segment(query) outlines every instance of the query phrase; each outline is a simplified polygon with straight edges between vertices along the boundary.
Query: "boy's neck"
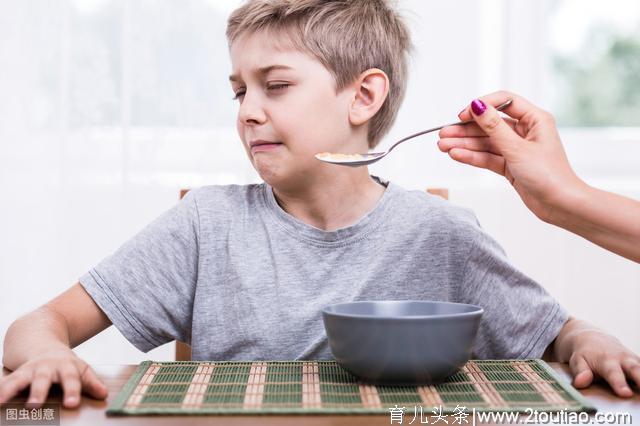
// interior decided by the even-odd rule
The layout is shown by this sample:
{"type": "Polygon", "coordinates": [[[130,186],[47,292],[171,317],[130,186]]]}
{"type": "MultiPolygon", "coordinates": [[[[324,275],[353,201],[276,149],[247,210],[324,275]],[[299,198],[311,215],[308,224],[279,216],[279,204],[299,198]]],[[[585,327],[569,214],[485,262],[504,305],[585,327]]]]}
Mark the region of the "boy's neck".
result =
{"type": "Polygon", "coordinates": [[[337,173],[317,179],[314,183],[305,186],[303,190],[296,191],[273,188],[274,195],[279,205],[288,213],[303,222],[322,230],[331,231],[347,227],[356,223],[365,215],[373,209],[384,193],[385,187],[370,177],[367,167],[361,167],[346,173],[337,173]]]}

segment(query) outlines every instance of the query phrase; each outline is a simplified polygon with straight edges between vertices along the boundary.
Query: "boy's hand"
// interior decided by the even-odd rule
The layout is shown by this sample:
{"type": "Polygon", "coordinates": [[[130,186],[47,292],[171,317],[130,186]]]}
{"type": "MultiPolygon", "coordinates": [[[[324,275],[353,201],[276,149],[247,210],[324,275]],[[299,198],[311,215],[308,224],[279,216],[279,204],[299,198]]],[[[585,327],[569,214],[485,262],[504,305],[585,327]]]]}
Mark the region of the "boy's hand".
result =
{"type": "Polygon", "coordinates": [[[80,392],[82,391],[97,399],[105,399],[108,394],[108,390],[87,363],[80,359],[68,348],[61,348],[50,352],[44,353],[40,356],[25,363],[9,375],[0,378],[0,403],[6,402],[15,396],[23,389],[30,385],[30,393],[27,403],[39,406],[46,400],[51,384],[58,383],[62,386],[64,394],[63,407],[68,408],[76,408],[80,402],[80,392]]]}
{"type": "MultiPolygon", "coordinates": [[[[596,377],[606,380],[616,394],[621,397],[630,397],[634,394],[628,383],[634,382],[640,387],[640,357],[622,345],[620,341],[614,337],[596,329],[580,327],[566,334],[565,343],[571,347],[570,354],[568,361],[574,378],[573,385],[577,388],[584,388],[589,386],[596,377]]],[[[564,351],[560,346],[559,350],[564,351]]]]}

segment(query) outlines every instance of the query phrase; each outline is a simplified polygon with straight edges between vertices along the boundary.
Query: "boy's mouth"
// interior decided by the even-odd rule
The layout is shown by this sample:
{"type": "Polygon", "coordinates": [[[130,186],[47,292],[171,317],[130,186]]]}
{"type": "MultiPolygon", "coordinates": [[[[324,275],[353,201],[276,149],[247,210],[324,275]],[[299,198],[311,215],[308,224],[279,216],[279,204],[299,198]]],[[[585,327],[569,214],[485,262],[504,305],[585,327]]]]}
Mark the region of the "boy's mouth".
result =
{"type": "Polygon", "coordinates": [[[265,151],[269,151],[277,148],[283,143],[279,142],[275,142],[260,140],[255,140],[249,142],[251,153],[261,152],[265,151]]]}

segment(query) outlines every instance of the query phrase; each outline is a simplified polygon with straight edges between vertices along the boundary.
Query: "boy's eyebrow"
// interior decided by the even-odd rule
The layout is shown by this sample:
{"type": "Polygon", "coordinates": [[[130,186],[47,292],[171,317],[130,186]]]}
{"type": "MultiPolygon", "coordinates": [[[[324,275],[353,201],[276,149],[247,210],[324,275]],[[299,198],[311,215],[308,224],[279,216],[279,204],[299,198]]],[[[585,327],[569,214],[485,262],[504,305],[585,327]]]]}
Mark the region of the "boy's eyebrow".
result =
{"type": "MultiPolygon", "coordinates": [[[[293,68],[286,65],[274,64],[275,65],[270,65],[258,68],[257,70],[257,74],[261,75],[265,75],[272,71],[273,70],[280,69],[289,70],[293,69],[293,68]]],[[[229,76],[229,80],[232,82],[236,82],[239,80],[239,76],[235,74],[233,74],[229,76]]]]}

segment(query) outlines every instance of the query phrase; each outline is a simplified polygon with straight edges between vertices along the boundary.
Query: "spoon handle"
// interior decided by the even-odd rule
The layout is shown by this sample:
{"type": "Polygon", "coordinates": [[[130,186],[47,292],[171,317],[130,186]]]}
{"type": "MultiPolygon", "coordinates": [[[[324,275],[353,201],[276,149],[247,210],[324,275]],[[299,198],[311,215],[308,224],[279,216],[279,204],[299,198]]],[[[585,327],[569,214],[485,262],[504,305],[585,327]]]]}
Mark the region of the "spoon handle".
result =
{"type": "MultiPolygon", "coordinates": [[[[398,145],[403,142],[412,138],[439,130],[446,127],[457,125],[463,125],[468,124],[474,122],[474,120],[468,120],[466,121],[461,121],[443,125],[433,128],[421,131],[408,136],[400,140],[390,147],[387,151],[387,153],[389,152],[398,145]]],[[[505,102],[497,106],[495,110],[501,111],[508,107],[513,102],[511,98],[505,102]]]]}

